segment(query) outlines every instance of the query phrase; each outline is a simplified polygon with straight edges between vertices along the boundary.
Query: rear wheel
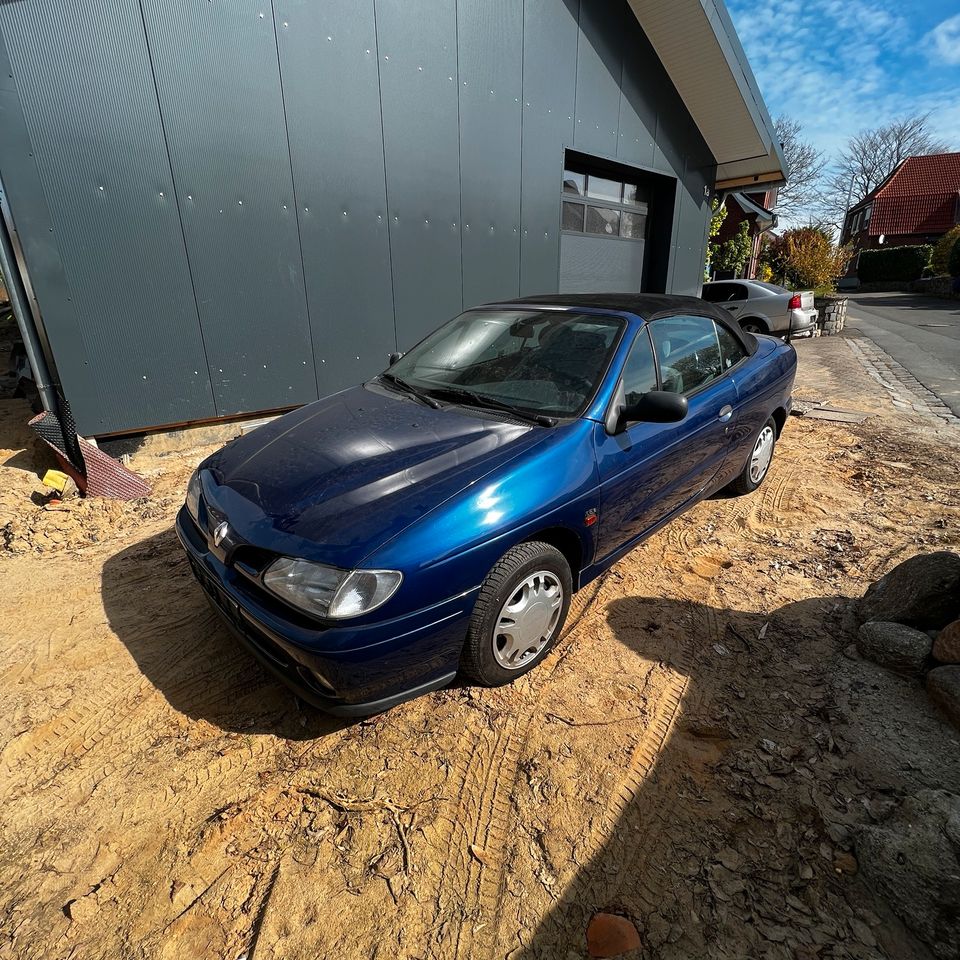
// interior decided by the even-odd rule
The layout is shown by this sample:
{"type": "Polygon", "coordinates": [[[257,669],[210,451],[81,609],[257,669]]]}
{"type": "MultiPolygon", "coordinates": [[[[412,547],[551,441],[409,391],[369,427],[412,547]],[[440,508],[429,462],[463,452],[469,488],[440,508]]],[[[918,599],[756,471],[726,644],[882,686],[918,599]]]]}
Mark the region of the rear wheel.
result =
{"type": "Polygon", "coordinates": [[[483,582],[471,619],[461,659],[461,667],[464,673],[476,682],[488,686],[502,685],[529,671],[546,656],[562,630],[568,610],[572,589],[572,575],[565,557],[554,547],[546,543],[534,541],[516,545],[500,559],[483,582]]]}
{"type": "Polygon", "coordinates": [[[741,329],[745,332],[753,334],[762,334],[767,332],[767,329],[759,320],[747,319],[740,322],[741,329]]]}
{"type": "Polygon", "coordinates": [[[754,440],[750,455],[740,475],[729,485],[729,489],[735,494],[747,494],[757,489],[763,481],[768,472],[773,457],[777,435],[777,428],[775,420],[771,417],[766,423],[754,440]]]}

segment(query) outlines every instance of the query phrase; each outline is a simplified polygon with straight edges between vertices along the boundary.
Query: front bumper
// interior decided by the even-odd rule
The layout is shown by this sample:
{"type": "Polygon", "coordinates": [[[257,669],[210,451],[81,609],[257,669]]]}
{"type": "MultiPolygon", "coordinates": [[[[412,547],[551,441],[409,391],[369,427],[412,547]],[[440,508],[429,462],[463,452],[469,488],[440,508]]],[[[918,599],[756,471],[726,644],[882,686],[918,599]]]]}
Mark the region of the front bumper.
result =
{"type": "Polygon", "coordinates": [[[363,716],[380,712],[402,701],[448,684],[455,676],[477,589],[393,620],[359,626],[339,625],[326,627],[287,611],[283,604],[258,595],[259,591],[241,574],[223,563],[208,549],[206,538],[183,507],[176,519],[176,533],[187,554],[193,572],[213,606],[240,641],[265,666],[306,701],[336,716],[363,716]]]}

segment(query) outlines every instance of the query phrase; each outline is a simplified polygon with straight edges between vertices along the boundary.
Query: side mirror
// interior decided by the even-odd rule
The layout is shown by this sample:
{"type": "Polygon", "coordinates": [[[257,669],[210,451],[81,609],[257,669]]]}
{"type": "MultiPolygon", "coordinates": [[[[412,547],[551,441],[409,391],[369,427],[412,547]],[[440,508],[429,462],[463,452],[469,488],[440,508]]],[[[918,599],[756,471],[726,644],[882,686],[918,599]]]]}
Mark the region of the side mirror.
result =
{"type": "Polygon", "coordinates": [[[621,424],[636,422],[668,423],[679,422],[686,417],[688,410],[688,402],[685,396],[673,392],[654,390],[642,395],[637,403],[622,408],[620,418],[621,424]]]}
{"type": "Polygon", "coordinates": [[[394,364],[404,355],[403,352],[392,352],[388,354],[388,365],[392,366],[394,364]]]}

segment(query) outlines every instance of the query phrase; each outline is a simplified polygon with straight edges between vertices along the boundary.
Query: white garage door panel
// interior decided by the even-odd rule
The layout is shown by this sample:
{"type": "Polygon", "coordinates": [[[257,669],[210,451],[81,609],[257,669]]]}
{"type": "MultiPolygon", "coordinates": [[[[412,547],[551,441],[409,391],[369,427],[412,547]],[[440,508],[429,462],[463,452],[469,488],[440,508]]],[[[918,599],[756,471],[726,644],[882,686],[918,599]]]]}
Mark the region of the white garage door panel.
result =
{"type": "Polygon", "coordinates": [[[585,235],[562,234],[561,243],[559,292],[564,293],[612,292],[639,292],[642,287],[645,243],[585,235]]]}

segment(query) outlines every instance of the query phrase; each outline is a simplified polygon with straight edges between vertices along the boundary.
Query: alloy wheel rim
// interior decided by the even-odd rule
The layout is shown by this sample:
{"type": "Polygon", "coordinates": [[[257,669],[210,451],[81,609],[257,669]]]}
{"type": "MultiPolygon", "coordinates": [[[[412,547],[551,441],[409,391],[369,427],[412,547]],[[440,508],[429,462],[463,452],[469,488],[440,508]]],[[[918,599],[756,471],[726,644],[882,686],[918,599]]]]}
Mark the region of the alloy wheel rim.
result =
{"type": "Polygon", "coordinates": [[[769,468],[772,458],[774,446],[774,433],[772,428],[768,425],[761,431],[754,448],[751,459],[750,468],[750,477],[753,484],[758,484],[762,480],[769,468]]]}
{"type": "Polygon", "coordinates": [[[563,587],[558,577],[550,571],[542,570],[529,575],[515,587],[500,611],[493,633],[493,654],[498,664],[508,670],[516,670],[528,664],[540,654],[553,637],[559,619],[564,597],[563,587]]]}

